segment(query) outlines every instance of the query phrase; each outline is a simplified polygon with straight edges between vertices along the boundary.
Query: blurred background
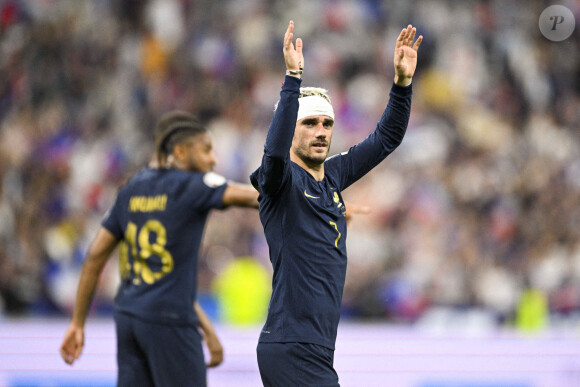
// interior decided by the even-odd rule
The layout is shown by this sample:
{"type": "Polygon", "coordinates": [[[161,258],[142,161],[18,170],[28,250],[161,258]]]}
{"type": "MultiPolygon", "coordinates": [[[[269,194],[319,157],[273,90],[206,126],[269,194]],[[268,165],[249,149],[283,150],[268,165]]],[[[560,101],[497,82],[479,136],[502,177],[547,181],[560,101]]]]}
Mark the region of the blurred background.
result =
{"type": "MultiPolygon", "coordinates": [[[[343,193],[347,203],[372,205],[372,214],[357,216],[350,225],[348,239],[349,264],[343,302],[343,321],[377,321],[436,330],[452,327],[469,331],[508,329],[529,332],[580,330],[580,27],[565,41],[553,42],[541,35],[537,18],[552,1],[449,0],[415,1],[348,0],[292,1],[243,0],[2,0],[0,12],[0,317],[69,317],[84,254],[120,183],[147,163],[153,151],[152,129],[158,117],[169,109],[185,109],[198,115],[211,129],[218,160],[216,171],[233,180],[244,182],[260,162],[265,137],[284,74],[282,38],[289,19],[296,21],[295,36],[304,39],[305,69],[303,85],[328,88],[337,116],[331,154],[342,152],[371,133],[386,104],[394,73],[392,59],[395,39],[402,28],[411,22],[424,37],[415,78],[411,119],[404,142],[385,162],[343,193]]],[[[211,214],[200,255],[199,299],[214,321],[232,324],[261,324],[267,306],[271,268],[257,211],[230,210],[211,214]]],[[[110,316],[118,279],[115,259],[103,275],[92,316],[110,316]]],[[[559,1],[579,19],[580,1],[559,1]]]]}

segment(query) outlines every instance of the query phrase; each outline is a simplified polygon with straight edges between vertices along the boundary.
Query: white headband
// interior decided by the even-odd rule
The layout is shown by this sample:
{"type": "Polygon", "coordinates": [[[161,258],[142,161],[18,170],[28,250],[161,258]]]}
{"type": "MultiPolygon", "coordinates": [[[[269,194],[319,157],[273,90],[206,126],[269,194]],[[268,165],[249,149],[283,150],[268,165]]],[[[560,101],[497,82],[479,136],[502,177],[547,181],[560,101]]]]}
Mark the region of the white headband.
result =
{"type": "Polygon", "coordinates": [[[327,100],[320,96],[316,95],[312,95],[304,97],[298,99],[299,103],[299,108],[297,116],[297,121],[298,121],[306,117],[313,116],[323,115],[331,117],[334,121],[334,112],[331,104],[327,100]]]}

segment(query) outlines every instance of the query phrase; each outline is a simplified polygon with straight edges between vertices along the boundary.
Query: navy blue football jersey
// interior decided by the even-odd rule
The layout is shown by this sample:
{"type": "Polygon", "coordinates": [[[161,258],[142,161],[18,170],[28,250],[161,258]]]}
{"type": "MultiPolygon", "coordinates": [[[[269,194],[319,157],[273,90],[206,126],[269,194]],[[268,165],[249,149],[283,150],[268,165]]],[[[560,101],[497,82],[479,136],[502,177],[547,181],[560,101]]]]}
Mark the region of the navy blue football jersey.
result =
{"type": "Polygon", "coordinates": [[[197,324],[198,320],[193,308],[193,303],[196,298],[198,254],[208,213],[213,208],[223,208],[222,199],[227,184],[224,178],[214,173],[187,172],[174,169],[157,169],[145,168],[132,177],[119,191],[114,204],[101,224],[120,240],[119,266],[121,277],[121,284],[115,299],[115,311],[126,313],[149,321],[170,324],[197,324]]]}
{"type": "Polygon", "coordinates": [[[340,193],[368,172],[379,163],[400,144],[405,133],[410,113],[411,99],[411,87],[400,87],[394,84],[391,90],[389,103],[376,128],[367,138],[347,151],[329,158],[325,161],[323,181],[317,181],[311,174],[290,160],[289,153],[297,117],[300,79],[287,75],[281,93],[281,97],[268,132],[261,166],[250,177],[251,182],[259,191],[260,217],[269,247],[270,260],[273,266],[273,289],[266,322],[260,336],[260,342],[301,342],[319,344],[334,350],[347,264],[346,241],[347,233],[344,202],[340,193]]]}

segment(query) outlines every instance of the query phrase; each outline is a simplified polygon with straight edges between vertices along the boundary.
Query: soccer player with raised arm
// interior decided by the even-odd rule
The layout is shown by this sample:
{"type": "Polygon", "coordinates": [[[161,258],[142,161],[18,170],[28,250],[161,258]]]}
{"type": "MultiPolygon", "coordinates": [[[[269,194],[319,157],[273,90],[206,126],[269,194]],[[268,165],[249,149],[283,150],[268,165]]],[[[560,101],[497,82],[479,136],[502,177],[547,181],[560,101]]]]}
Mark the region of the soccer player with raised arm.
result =
{"type": "Polygon", "coordinates": [[[209,320],[196,301],[198,254],[207,217],[210,209],[221,209],[229,206],[258,207],[257,191],[250,185],[232,183],[212,171],[216,161],[213,153],[211,139],[205,127],[192,114],[176,111],[164,115],[156,125],[155,135],[157,166],[144,168],[132,177],[119,191],[112,207],[106,215],[87,253],[78,287],[76,301],[71,322],[63,340],[60,351],[64,361],[71,365],[80,355],[84,345],[84,326],[100,274],[116,246],[120,245],[119,263],[121,282],[115,301],[115,320],[117,340],[118,386],[206,386],[206,367],[201,339],[206,341],[210,354],[209,366],[219,365],[223,357],[222,347],[209,320]]]}
{"type": "Polygon", "coordinates": [[[273,289],[266,322],[260,335],[257,351],[258,365],[264,386],[339,386],[338,376],[334,368],[334,352],[347,264],[345,207],[341,193],[386,158],[402,141],[410,116],[412,88],[411,84],[417,62],[417,51],[423,39],[420,35],[414,43],[416,29],[410,25],[402,30],[396,41],[394,56],[395,77],[388,104],[374,131],[364,140],[347,151],[327,159],[335,121],[335,116],[330,99],[323,88],[301,88],[301,74],[306,68],[302,51],[303,43],[299,37],[293,45],[294,22],[290,21],[284,39],[283,50],[287,71],[280,95],[267,136],[261,165],[250,177],[252,183],[259,191],[259,213],[269,247],[270,258],[273,268],[273,289]]]}

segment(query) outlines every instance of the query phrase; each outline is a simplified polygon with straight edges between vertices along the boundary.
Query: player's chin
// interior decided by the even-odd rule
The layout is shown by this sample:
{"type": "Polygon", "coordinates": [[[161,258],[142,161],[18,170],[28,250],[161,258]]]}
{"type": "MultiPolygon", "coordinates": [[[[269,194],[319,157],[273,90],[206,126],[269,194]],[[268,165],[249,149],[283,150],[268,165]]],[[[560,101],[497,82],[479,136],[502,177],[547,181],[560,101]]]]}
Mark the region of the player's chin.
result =
{"type": "Polygon", "coordinates": [[[325,161],[327,156],[327,152],[321,152],[323,153],[318,153],[312,154],[310,158],[313,163],[317,164],[321,164],[325,161]]]}
{"type": "Polygon", "coordinates": [[[319,157],[324,160],[327,158],[329,151],[329,149],[327,148],[323,148],[325,149],[320,150],[317,152],[316,152],[318,156],[319,157]]]}
{"type": "Polygon", "coordinates": [[[199,165],[195,167],[190,170],[192,171],[204,173],[208,173],[213,171],[213,166],[205,165],[199,165]]]}

